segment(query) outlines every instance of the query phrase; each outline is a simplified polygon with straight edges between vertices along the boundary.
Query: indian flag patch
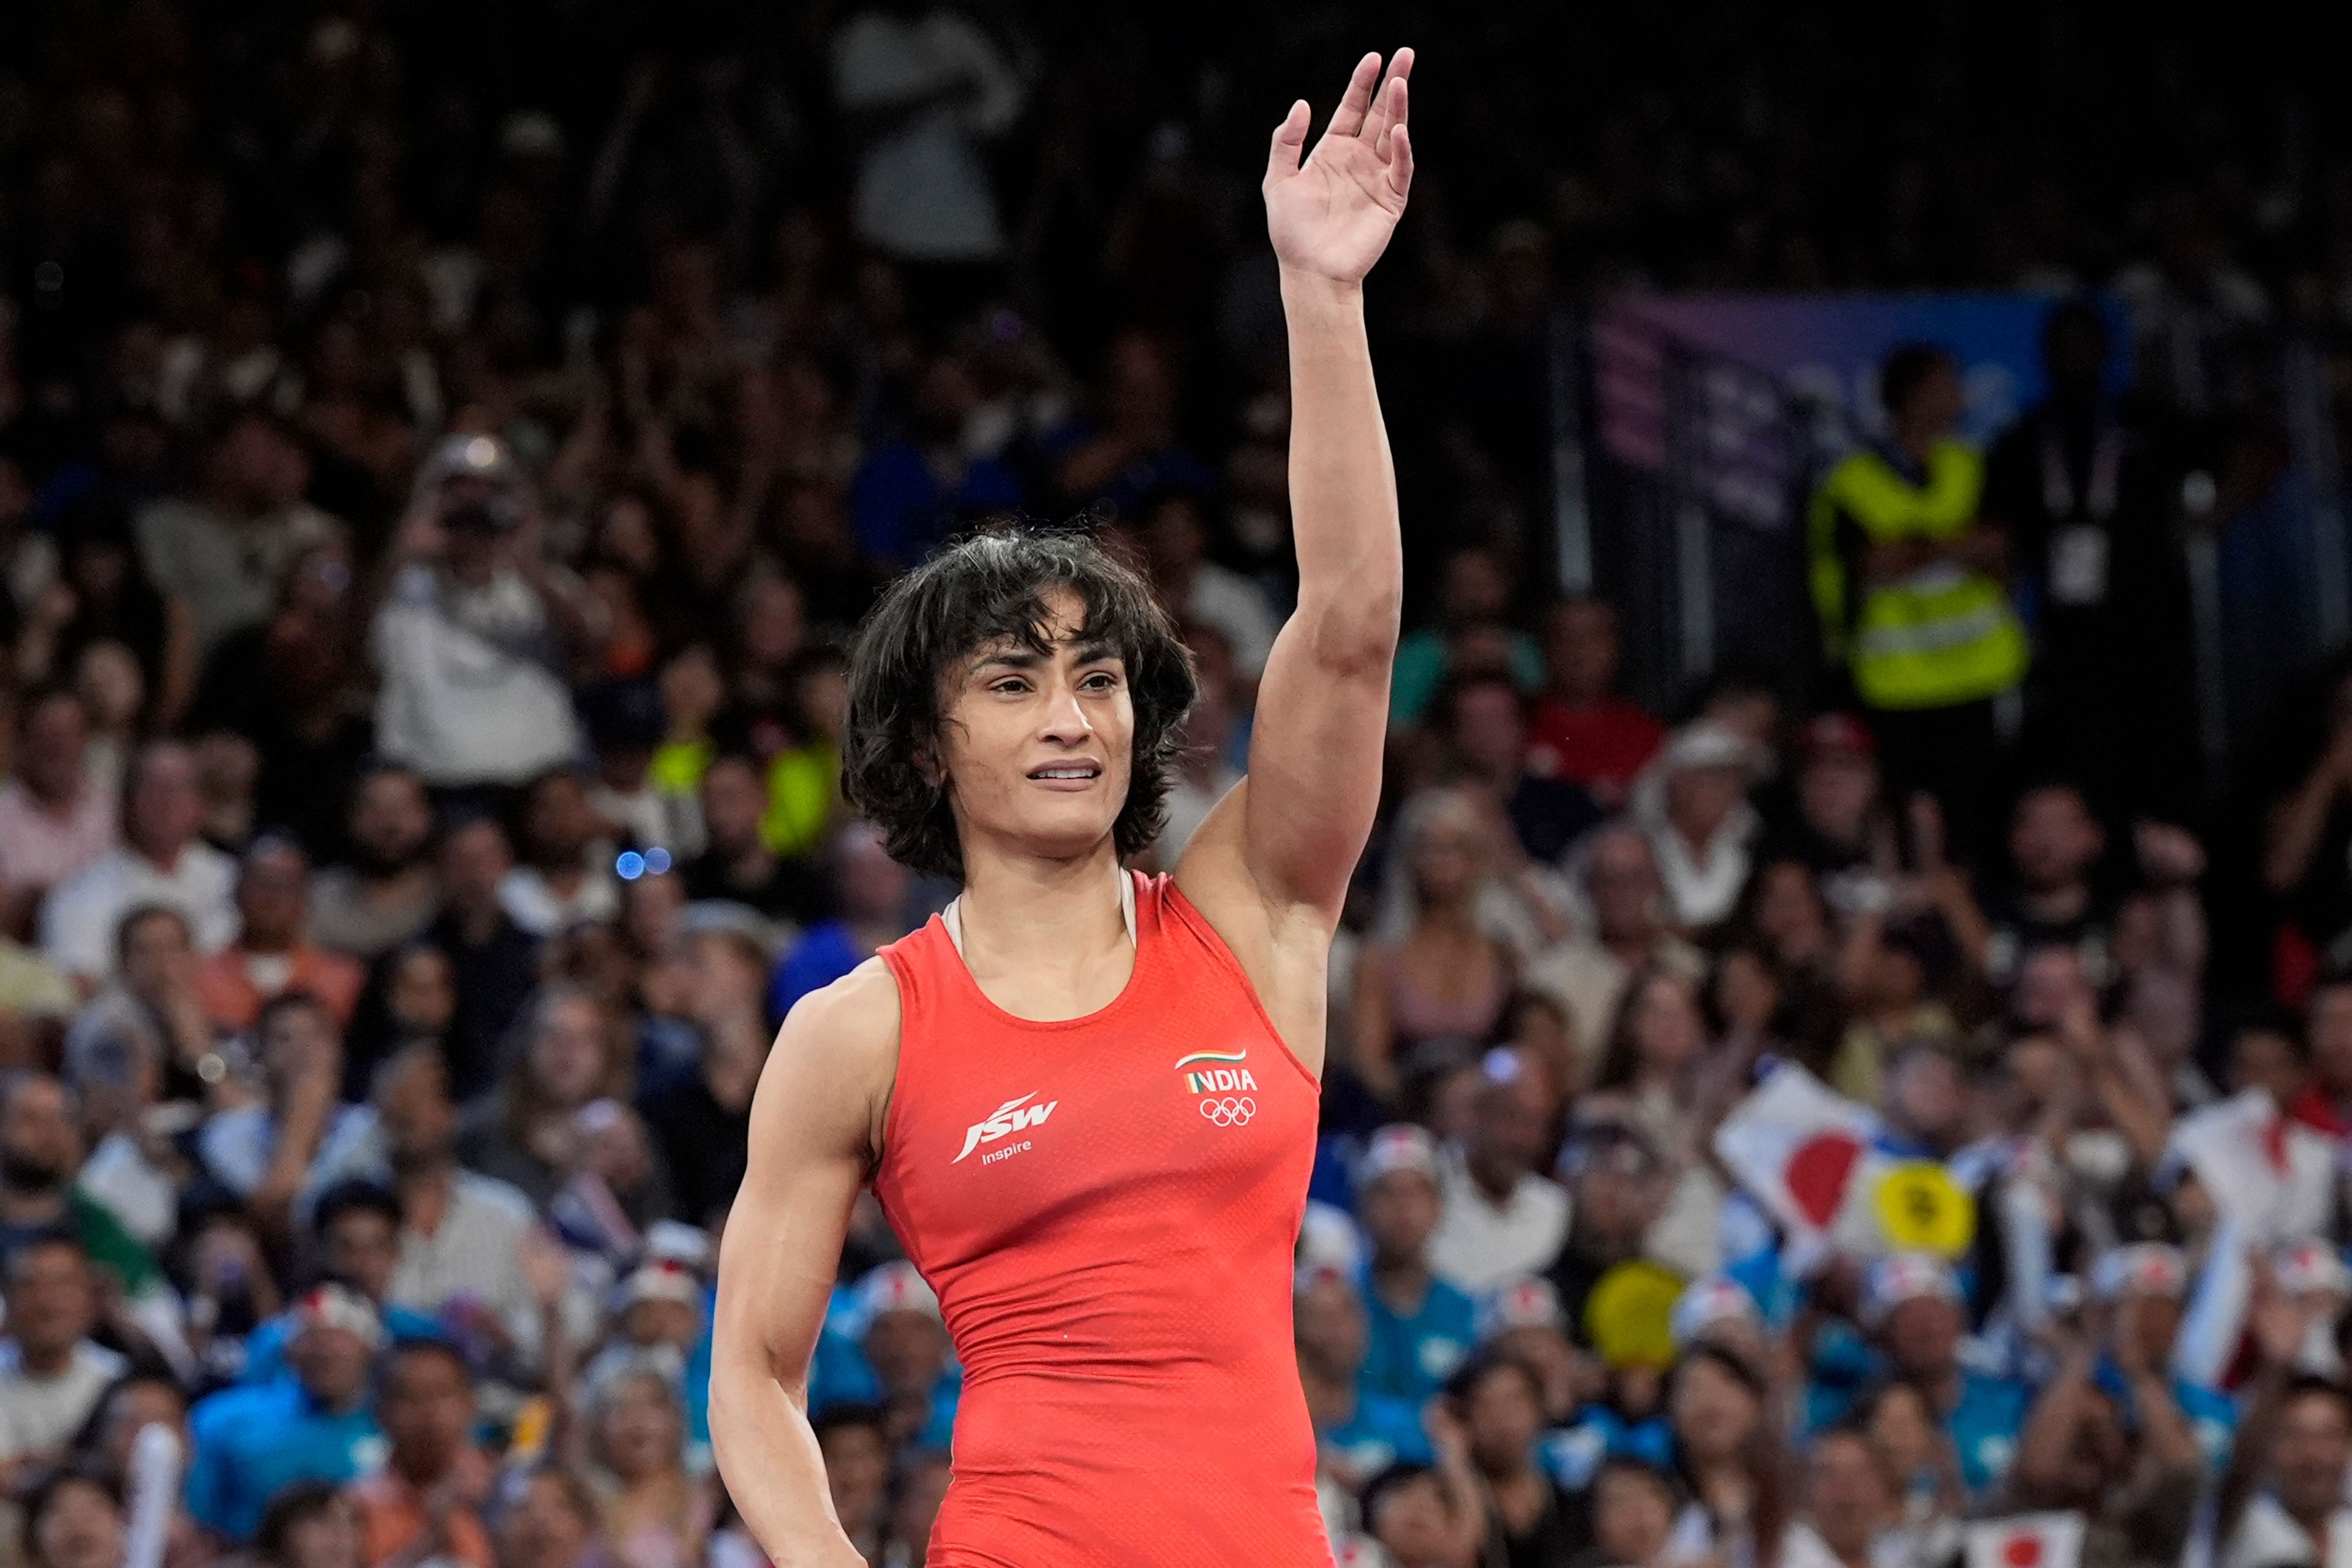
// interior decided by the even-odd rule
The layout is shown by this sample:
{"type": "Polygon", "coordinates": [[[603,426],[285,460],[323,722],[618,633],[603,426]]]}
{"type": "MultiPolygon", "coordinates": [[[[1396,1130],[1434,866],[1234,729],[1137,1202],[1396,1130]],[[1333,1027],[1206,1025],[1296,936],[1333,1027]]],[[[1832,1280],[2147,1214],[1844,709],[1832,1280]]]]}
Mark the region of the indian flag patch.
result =
{"type": "Polygon", "coordinates": [[[1193,1053],[1181,1058],[1173,1068],[1184,1071],[1188,1089],[1195,1094],[1257,1089],[1254,1078],[1245,1067],[1210,1065],[1214,1064],[1240,1064],[1245,1061],[1246,1050],[1231,1052],[1204,1051],[1193,1053]]]}

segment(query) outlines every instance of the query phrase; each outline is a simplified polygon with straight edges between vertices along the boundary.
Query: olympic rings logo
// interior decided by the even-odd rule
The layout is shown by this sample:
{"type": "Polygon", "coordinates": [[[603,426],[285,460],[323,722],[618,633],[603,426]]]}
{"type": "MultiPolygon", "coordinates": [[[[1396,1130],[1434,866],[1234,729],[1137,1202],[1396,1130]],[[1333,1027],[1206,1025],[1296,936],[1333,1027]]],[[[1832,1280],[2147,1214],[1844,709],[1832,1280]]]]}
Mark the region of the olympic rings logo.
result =
{"type": "Polygon", "coordinates": [[[1253,1098],[1244,1097],[1238,1099],[1228,1098],[1221,1100],[1207,1097],[1197,1102],[1201,1114],[1217,1126],[1233,1126],[1244,1124],[1250,1121],[1256,1110],[1253,1098]]]}

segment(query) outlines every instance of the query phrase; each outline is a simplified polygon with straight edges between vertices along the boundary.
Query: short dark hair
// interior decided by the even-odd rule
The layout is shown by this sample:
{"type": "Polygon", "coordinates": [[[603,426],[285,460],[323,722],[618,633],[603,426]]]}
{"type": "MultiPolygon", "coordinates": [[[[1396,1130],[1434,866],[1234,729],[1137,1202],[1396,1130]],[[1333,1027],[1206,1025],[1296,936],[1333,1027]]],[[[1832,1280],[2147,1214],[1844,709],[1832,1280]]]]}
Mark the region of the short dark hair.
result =
{"type": "Polygon", "coordinates": [[[1900,344],[1889,353],[1879,369],[1878,386],[1882,406],[1890,416],[1899,414],[1920,386],[1939,370],[1958,370],[1958,361],[1950,350],[1936,342],[1910,342],[1900,344]]]}
{"type": "Polygon", "coordinates": [[[892,584],[859,628],[851,661],[843,775],[844,796],[882,831],[888,854],[919,873],[962,880],[964,863],[946,785],[927,776],[921,762],[938,755],[944,677],[956,660],[1002,638],[1046,654],[1047,589],[1066,586],[1084,603],[1084,636],[1108,646],[1122,658],[1135,713],[1129,788],[1113,828],[1117,850],[1123,858],[1150,846],[1162,828],[1181,723],[1197,693],[1191,656],[1145,578],[1076,525],[1049,528],[1028,524],[990,526],[956,542],[892,584]]]}
{"type": "Polygon", "coordinates": [[[887,1413],[881,1405],[866,1401],[838,1400],[821,1406],[810,1418],[812,1432],[821,1441],[832,1432],[863,1427],[872,1430],[887,1443],[887,1413]]]}
{"type": "Polygon", "coordinates": [[[342,1493],[339,1484],[320,1479],[299,1479],[288,1484],[270,1499],[254,1536],[253,1548],[256,1556],[263,1564],[282,1565],[287,1562],[286,1552],[289,1535],[296,1525],[324,1513],[342,1493]]]}
{"type": "Polygon", "coordinates": [[[132,934],[139,927],[156,918],[168,918],[179,925],[184,934],[192,942],[194,934],[186,913],[173,905],[151,901],[137,904],[124,912],[117,921],[114,936],[115,955],[118,964],[127,957],[132,934]]]}
{"type": "Polygon", "coordinates": [[[37,1562],[41,1558],[36,1543],[38,1531],[51,1507],[68,1488],[79,1484],[100,1490],[119,1511],[125,1506],[121,1488],[102,1464],[88,1457],[66,1463],[43,1476],[24,1499],[21,1526],[25,1561],[37,1562]]]}
{"type": "Polygon", "coordinates": [[[399,1197],[391,1187],[365,1177],[352,1177],[334,1182],[320,1194],[313,1205],[311,1227],[314,1233],[321,1233],[349,1212],[370,1212],[383,1216],[397,1229],[403,1218],[399,1197]]]}

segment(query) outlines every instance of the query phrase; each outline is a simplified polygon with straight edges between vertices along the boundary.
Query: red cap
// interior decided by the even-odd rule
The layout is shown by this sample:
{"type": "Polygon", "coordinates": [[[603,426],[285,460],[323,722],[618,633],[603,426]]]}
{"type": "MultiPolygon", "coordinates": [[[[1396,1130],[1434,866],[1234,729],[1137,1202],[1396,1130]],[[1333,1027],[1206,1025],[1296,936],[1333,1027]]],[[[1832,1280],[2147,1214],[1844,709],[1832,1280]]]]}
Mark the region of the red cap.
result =
{"type": "Polygon", "coordinates": [[[1801,731],[1801,750],[1808,762],[1829,752],[1843,752],[1867,758],[1875,756],[1875,742],[1869,730],[1856,717],[1840,710],[1819,714],[1806,723],[1801,731]]]}

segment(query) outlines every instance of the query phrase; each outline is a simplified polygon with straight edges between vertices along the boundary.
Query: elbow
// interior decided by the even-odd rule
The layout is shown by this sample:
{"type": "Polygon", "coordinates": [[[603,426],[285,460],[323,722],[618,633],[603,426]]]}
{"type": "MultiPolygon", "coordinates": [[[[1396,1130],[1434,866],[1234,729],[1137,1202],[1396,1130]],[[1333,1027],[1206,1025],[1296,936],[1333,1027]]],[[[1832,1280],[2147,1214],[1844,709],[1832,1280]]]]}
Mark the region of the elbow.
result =
{"type": "Polygon", "coordinates": [[[1392,667],[1400,637],[1402,585],[1391,584],[1318,595],[1313,602],[1303,598],[1296,614],[1303,625],[1316,665],[1339,676],[1385,675],[1392,667]]]}

